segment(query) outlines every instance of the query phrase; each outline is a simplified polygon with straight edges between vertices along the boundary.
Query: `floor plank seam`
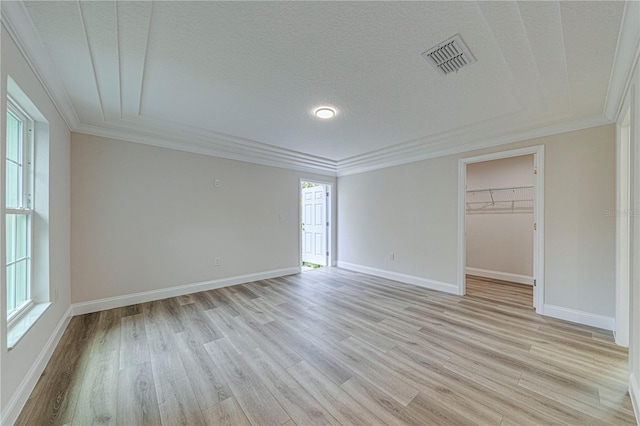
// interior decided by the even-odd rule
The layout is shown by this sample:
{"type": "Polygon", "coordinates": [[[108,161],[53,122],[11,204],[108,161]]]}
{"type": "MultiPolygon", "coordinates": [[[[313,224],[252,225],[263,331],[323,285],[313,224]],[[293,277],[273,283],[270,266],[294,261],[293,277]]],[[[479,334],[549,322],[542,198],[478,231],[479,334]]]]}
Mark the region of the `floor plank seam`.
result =
{"type": "Polygon", "coordinates": [[[215,423],[300,425],[353,423],[362,424],[468,424],[559,423],[636,424],[626,384],[628,351],[616,347],[610,332],[537,315],[531,308],[531,286],[468,278],[465,298],[335,268],[325,268],[299,274],[155,301],[73,318],[16,424],[84,424],[106,421],[129,424],[215,423]],[[70,366],[63,362],[72,354],[70,366]]]}

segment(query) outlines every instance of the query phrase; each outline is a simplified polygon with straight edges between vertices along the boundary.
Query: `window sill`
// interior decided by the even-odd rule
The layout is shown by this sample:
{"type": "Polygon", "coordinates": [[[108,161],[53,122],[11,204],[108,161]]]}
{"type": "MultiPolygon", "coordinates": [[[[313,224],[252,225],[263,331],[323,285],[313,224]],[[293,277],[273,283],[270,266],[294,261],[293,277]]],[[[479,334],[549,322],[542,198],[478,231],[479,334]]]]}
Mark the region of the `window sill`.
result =
{"type": "Polygon", "coordinates": [[[51,302],[35,304],[29,311],[25,313],[10,326],[7,331],[7,346],[10,351],[24,336],[28,331],[51,305],[51,302]]]}

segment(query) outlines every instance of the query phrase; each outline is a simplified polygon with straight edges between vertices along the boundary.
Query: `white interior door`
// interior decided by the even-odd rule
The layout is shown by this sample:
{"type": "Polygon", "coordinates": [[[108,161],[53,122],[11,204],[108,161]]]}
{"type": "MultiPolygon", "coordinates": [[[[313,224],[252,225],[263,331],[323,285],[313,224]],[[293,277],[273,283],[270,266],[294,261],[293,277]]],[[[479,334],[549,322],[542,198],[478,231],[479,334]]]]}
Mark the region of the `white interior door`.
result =
{"type": "Polygon", "coordinates": [[[325,185],[321,185],[316,187],[302,188],[302,261],[323,266],[327,266],[327,221],[326,214],[327,198],[325,185]]]}

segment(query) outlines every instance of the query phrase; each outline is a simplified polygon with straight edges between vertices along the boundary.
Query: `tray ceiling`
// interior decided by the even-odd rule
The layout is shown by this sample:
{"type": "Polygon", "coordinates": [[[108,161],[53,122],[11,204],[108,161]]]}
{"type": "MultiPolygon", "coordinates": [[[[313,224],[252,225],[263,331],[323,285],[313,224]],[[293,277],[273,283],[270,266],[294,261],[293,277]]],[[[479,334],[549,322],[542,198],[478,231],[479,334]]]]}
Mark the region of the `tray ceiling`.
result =
{"type": "Polygon", "coordinates": [[[59,81],[76,117],[66,117],[74,130],[201,152],[253,161],[289,164],[326,171],[338,171],[380,158],[401,157],[410,147],[437,150],[470,148],[477,142],[533,129],[602,118],[625,6],[624,2],[197,2],[183,1],[152,2],[29,1],[22,4],[32,28],[53,66],[47,81],[59,81]],[[460,34],[477,62],[447,76],[439,75],[420,54],[456,34],[460,34]],[[311,114],[320,105],[333,105],[339,112],[332,121],[320,121],[311,114]]]}

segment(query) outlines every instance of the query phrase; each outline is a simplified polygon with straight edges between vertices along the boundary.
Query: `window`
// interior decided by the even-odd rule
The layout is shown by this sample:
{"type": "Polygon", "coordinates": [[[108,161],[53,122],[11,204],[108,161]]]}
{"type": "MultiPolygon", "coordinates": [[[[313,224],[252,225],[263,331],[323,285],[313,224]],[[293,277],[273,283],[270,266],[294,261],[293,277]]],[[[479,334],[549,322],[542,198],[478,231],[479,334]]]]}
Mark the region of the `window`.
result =
{"type": "Polygon", "coordinates": [[[11,77],[7,75],[7,86],[6,111],[2,112],[6,127],[3,135],[3,155],[0,159],[4,168],[2,175],[5,179],[3,200],[0,204],[0,214],[4,232],[0,241],[4,249],[0,261],[5,263],[2,279],[6,297],[0,301],[0,323],[6,324],[6,348],[12,350],[57,299],[57,290],[50,287],[50,251],[49,227],[50,219],[50,189],[49,174],[50,129],[49,122],[28,96],[11,77]]]}
{"type": "Polygon", "coordinates": [[[32,257],[33,189],[33,120],[9,98],[7,102],[6,127],[6,179],[5,198],[6,208],[5,213],[6,235],[6,287],[7,319],[10,323],[33,304],[31,295],[32,257]]]}

